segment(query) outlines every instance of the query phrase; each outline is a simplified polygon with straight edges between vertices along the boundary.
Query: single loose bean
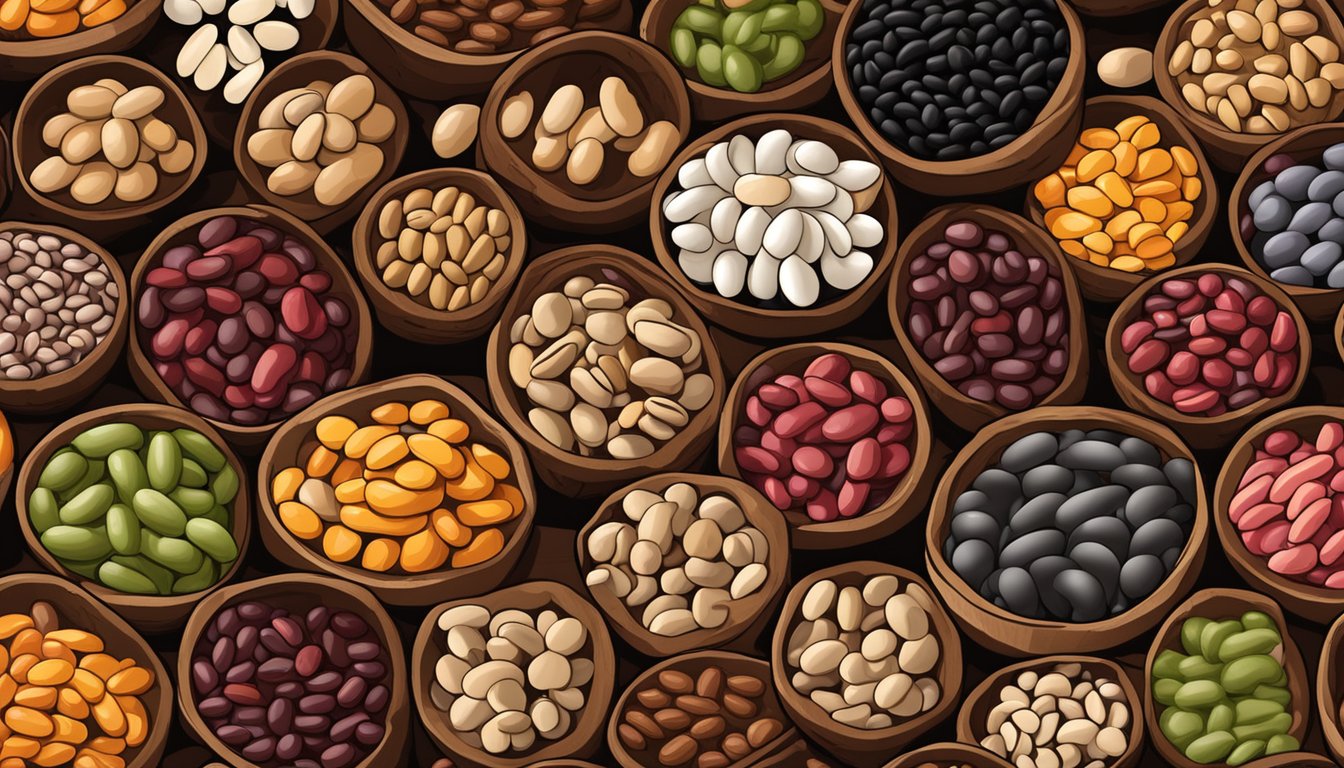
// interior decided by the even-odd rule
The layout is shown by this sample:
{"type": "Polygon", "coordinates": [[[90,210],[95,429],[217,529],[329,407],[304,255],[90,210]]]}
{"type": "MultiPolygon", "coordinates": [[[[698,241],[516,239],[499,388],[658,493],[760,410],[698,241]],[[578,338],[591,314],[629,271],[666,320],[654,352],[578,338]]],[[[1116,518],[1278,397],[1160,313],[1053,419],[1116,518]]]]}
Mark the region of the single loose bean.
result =
{"type": "Polygon", "coordinates": [[[758,92],[764,84],[786,77],[804,63],[807,42],[819,35],[825,21],[825,12],[818,0],[767,0],[763,3],[738,0],[717,0],[711,3],[690,4],[677,18],[668,37],[668,48],[674,60],[686,70],[693,70],[700,81],[713,86],[727,86],[738,92],[758,92]]]}
{"type": "Polygon", "coordinates": [[[1106,765],[1129,750],[1133,717],[1140,715],[1131,711],[1120,684],[1075,662],[1058,664],[1049,669],[1021,671],[1013,681],[997,691],[1000,703],[988,711],[979,745],[1003,758],[1031,765],[1106,765]]]}
{"type": "Polygon", "coordinates": [[[1172,570],[1184,549],[1198,499],[1193,463],[1184,458],[1164,459],[1156,446],[1144,439],[1102,429],[1087,432],[1075,429],[1060,433],[1036,432],[1023,436],[1004,449],[996,464],[980,473],[953,503],[950,531],[943,544],[943,555],[969,587],[997,606],[1024,617],[1089,623],[1122,613],[1151,594],[1172,570]]]}
{"type": "Polygon", "coordinates": [[[1275,280],[1284,284],[1322,288],[1344,288],[1344,219],[1336,211],[1344,209],[1344,144],[1336,144],[1322,151],[1318,162],[1312,157],[1301,163],[1284,153],[1267,158],[1261,170],[1270,177],[1251,190],[1240,220],[1240,235],[1257,263],[1275,280]]]}
{"type": "Polygon", "coordinates": [[[1102,81],[1111,86],[1121,88],[1136,88],[1148,82],[1153,78],[1153,58],[1152,51],[1144,48],[1128,47],[1119,47],[1111,50],[1104,54],[1097,64],[1097,72],[1102,81]]]}
{"type": "Polygon", "coordinates": [[[1181,649],[1163,649],[1154,660],[1150,683],[1159,714],[1161,736],[1194,763],[1240,765],[1261,756],[1296,751],[1301,745],[1288,731],[1293,726],[1292,695],[1285,666],[1281,630],[1270,615],[1251,610],[1234,619],[1214,620],[1199,616],[1188,618],[1181,624],[1181,649]]]}

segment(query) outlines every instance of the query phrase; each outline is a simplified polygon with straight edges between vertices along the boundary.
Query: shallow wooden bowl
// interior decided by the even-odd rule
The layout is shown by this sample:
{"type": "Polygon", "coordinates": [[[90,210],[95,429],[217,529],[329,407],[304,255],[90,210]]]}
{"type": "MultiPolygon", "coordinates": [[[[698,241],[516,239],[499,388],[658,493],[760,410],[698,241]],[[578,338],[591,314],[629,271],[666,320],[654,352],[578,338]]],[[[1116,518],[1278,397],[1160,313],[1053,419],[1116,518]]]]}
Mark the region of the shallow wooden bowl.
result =
{"type": "MultiPolygon", "coordinates": [[[[1336,760],[1344,760],[1344,725],[1341,721],[1341,705],[1344,701],[1344,678],[1341,674],[1344,649],[1344,617],[1336,619],[1330,628],[1323,645],[1316,677],[1317,713],[1321,720],[1323,732],[1327,747],[1336,760]]],[[[1319,765],[1332,767],[1336,764],[1322,758],[1319,765]]]]}
{"type": "Polygon", "coordinates": [[[83,57],[114,53],[132,48],[152,30],[162,11],[162,0],[137,0],[127,3],[127,11],[118,18],[100,26],[59,37],[42,39],[11,39],[0,41],[0,80],[23,81],[37,77],[66,62],[83,57]]]}
{"type": "Polygon", "coordinates": [[[941,768],[948,766],[969,766],[973,768],[1011,768],[1010,764],[995,755],[975,746],[959,743],[949,742],[930,745],[901,755],[885,766],[885,768],[924,768],[931,765],[941,768]]]}

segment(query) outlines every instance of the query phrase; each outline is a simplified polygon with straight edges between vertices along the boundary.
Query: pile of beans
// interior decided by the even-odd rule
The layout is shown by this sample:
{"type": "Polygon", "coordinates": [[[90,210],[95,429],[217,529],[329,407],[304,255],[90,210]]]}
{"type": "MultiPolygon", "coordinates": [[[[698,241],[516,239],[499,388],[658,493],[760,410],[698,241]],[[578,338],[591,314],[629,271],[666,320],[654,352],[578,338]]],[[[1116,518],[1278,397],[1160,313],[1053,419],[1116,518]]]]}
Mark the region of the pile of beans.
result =
{"type": "Polygon", "coordinates": [[[1184,653],[1170,649],[1162,650],[1153,663],[1151,683],[1154,701],[1160,707],[1159,722],[1162,737],[1194,763],[1240,765],[1261,756],[1297,751],[1301,744],[1288,732],[1294,723],[1281,631],[1270,615],[1250,610],[1237,618],[1214,620],[1199,616],[1187,619],[1181,624],[1180,641],[1184,653]]]}
{"type": "Polygon", "coordinates": [[[1344,450],[1344,424],[1333,421],[1325,422],[1313,437],[1288,429],[1275,430],[1255,447],[1251,462],[1241,476],[1227,513],[1249,552],[1265,559],[1270,570],[1290,580],[1334,589],[1344,587],[1344,523],[1337,510],[1341,504],[1340,492],[1344,489],[1344,450]]]}
{"type": "Polygon", "coordinates": [[[619,714],[616,734],[622,745],[637,758],[668,767],[723,768],[743,761],[781,735],[786,727],[765,695],[769,687],[768,678],[749,672],[732,672],[720,666],[708,665],[695,676],[674,668],[662,670],[637,691],[619,714]]]}
{"type": "Polygon", "coordinates": [[[383,739],[391,686],[388,656],[379,637],[363,618],[351,612],[318,605],[301,615],[263,601],[246,601],[219,611],[198,640],[192,657],[190,685],[195,694],[197,712],[214,735],[248,762],[267,768],[347,768],[361,762],[383,739]]]}
{"type": "Polygon", "coordinates": [[[759,91],[763,85],[787,76],[801,66],[806,54],[806,44],[820,33],[825,21],[825,12],[818,0],[765,0],[761,2],[746,0],[714,0],[689,5],[677,18],[669,35],[669,49],[673,59],[683,68],[694,71],[701,82],[716,87],[729,87],[738,92],[749,93],[759,91]]]}
{"type": "Polygon", "coordinates": [[[876,260],[865,250],[879,246],[886,236],[882,221],[867,213],[882,187],[884,175],[877,165],[865,160],[840,160],[834,147],[823,141],[794,138],[786,129],[775,129],[755,141],[741,134],[712,145],[703,155],[687,161],[677,171],[679,189],[670,191],[661,204],[664,218],[674,225],[669,238],[679,250],[678,265],[694,282],[710,286],[719,295],[769,307],[810,307],[854,289],[872,273],[876,260]]]}
{"type": "Polygon", "coordinates": [[[44,145],[58,152],[42,160],[29,174],[29,181],[37,191],[47,195],[65,190],[81,205],[96,206],[112,197],[125,204],[148,200],[159,188],[160,173],[175,176],[190,169],[197,149],[172,126],[154,115],[165,101],[165,92],[154,84],[130,88],[112,78],[105,78],[71,89],[65,97],[67,111],[48,119],[40,128],[44,145]]]}
{"type": "Polygon", "coordinates": [[[0,39],[11,39],[17,36],[2,33],[16,33],[22,30],[30,37],[39,39],[58,37],[97,27],[120,18],[127,10],[127,0],[94,0],[77,3],[43,4],[44,10],[37,10],[29,0],[6,0],[0,4],[0,39]]]}
{"type": "Polygon", "coordinates": [[[230,568],[240,552],[231,532],[233,520],[232,506],[241,482],[223,453],[207,437],[191,429],[148,430],[131,423],[113,422],[86,429],[51,456],[43,467],[28,500],[29,520],[43,547],[65,567],[108,588],[129,594],[170,595],[196,592],[213,586],[230,568]]]}
{"type": "Polygon", "coordinates": [[[622,77],[608,76],[601,81],[596,104],[585,107],[593,95],[574,83],[560,86],[550,93],[542,110],[534,115],[534,94],[525,90],[509,95],[499,111],[499,131],[506,140],[517,141],[530,132],[535,141],[528,157],[535,170],[548,174],[563,169],[568,182],[584,187],[598,180],[607,164],[607,154],[624,154],[623,171],[640,180],[659,174],[671,159],[680,139],[677,127],[667,120],[648,122],[643,106],[622,77]]]}
{"type": "Polygon", "coordinates": [[[811,521],[824,522],[855,517],[885,503],[910,466],[915,424],[913,406],[901,391],[891,392],[891,383],[853,365],[843,354],[827,353],[807,363],[801,376],[784,373],[764,381],[746,398],[742,414],[745,418],[734,431],[734,458],[745,480],[755,486],[780,510],[804,508],[811,521]]]}
{"type": "MultiPolygon", "coordinates": [[[[715,382],[705,371],[702,342],[695,330],[676,322],[674,306],[662,299],[648,298],[633,302],[629,289],[578,275],[567,280],[561,290],[544,293],[533,302],[530,313],[518,317],[510,327],[509,375],[514,385],[526,395],[528,422],[545,440],[563,451],[624,461],[651,456],[658,444],[674,438],[713,397],[715,382]]],[[[621,282],[621,276],[612,273],[604,276],[621,282]]]]}
{"type": "Polygon", "coordinates": [[[1036,432],[1023,436],[1004,449],[997,463],[979,474],[955,500],[943,555],[968,586],[997,606],[1023,617],[1089,623],[1120,613],[1147,597],[1163,582],[1179,558],[1188,537],[1198,499],[1194,465],[1186,458],[1165,459],[1150,441],[1113,431],[1072,429],[1061,433],[1036,432]]]}
{"type": "Polygon", "coordinates": [[[1188,232],[1195,205],[1203,192],[1197,158],[1184,146],[1163,147],[1160,127],[1143,115],[1135,115],[1119,122],[1114,128],[1086,128],[1062,168],[1035,184],[1034,197],[1045,210],[1045,224],[1065,253],[1094,264],[1126,272],[1157,271],[1176,264],[1172,250],[1188,232]]]}
{"type": "Polygon", "coordinates": [[[969,219],[948,223],[939,239],[910,262],[908,292],[910,299],[905,321],[910,338],[935,371],[966,397],[1012,410],[1026,410],[1055,390],[1070,365],[1069,310],[1057,263],[1031,251],[1024,253],[1008,234],[983,228],[969,219]]]}
{"type": "Polygon", "coordinates": [[[1070,33],[1054,0],[864,0],[846,41],[844,62],[849,84],[871,124],[902,151],[927,160],[957,160],[983,155],[1009,145],[1033,124],[1063,77],[1071,51],[1070,33]]]}
{"type": "Polygon", "coordinates": [[[989,710],[983,728],[988,735],[980,740],[980,745],[991,752],[1018,765],[1045,766],[1086,766],[1098,768],[1111,764],[1130,747],[1132,719],[1143,715],[1131,711],[1122,688],[1116,681],[1097,675],[1077,662],[1059,663],[1044,674],[1030,669],[1019,673],[1015,681],[998,690],[999,703],[989,710]]]}
{"type": "Polygon", "coordinates": [[[227,103],[236,105],[244,102],[266,72],[265,55],[270,52],[285,52],[297,46],[300,36],[296,23],[310,16],[315,8],[314,0],[164,0],[164,14],[177,24],[194,29],[181,48],[175,60],[176,73],[183,79],[191,78],[196,88],[205,91],[214,90],[233,71],[221,91],[227,103]],[[285,12],[270,18],[281,7],[285,12]]]}
{"type": "Polygon", "coordinates": [[[801,622],[792,630],[785,646],[785,661],[793,688],[819,706],[837,723],[864,730],[882,729],[932,710],[944,694],[937,679],[942,647],[932,620],[938,609],[924,587],[912,581],[903,586],[895,575],[883,574],[868,578],[861,586],[840,586],[829,578],[818,581],[805,594],[800,607],[801,622]]]}
{"type": "Polygon", "coordinates": [[[448,714],[449,724],[468,745],[494,755],[529,752],[539,739],[552,742],[567,737],[585,705],[594,670],[589,632],[581,620],[549,609],[532,612],[512,608],[493,612],[481,605],[467,604],[449,609],[439,616],[438,628],[446,633],[447,652],[438,659],[430,693],[434,705],[448,714]]]}
{"type": "Polygon", "coordinates": [[[1252,189],[1239,223],[1242,240],[1248,244],[1252,257],[1273,279],[1284,284],[1322,288],[1344,288],[1344,217],[1337,211],[1344,211],[1344,143],[1325,148],[1320,157],[1320,165],[1299,162],[1286,154],[1276,154],[1265,161],[1262,171],[1272,177],[1252,189]]]}
{"type": "Polygon", "coordinates": [[[479,0],[378,0],[390,18],[422,40],[462,54],[479,55],[520,50],[566,34],[581,26],[586,27],[600,24],[620,8],[622,0],[507,0],[503,2],[479,0]]]}
{"type": "Polygon", "coordinates": [[[607,588],[633,612],[641,609],[640,622],[648,631],[660,636],[675,636],[702,629],[714,629],[727,623],[733,602],[757,593],[768,578],[769,539],[757,528],[748,523],[739,504],[727,494],[702,495],[696,487],[686,483],[673,483],[661,495],[641,488],[630,492],[620,501],[625,520],[616,519],[598,526],[585,541],[587,552],[596,565],[585,576],[590,589],[607,588]]]}
{"type": "Polygon", "coordinates": [[[367,186],[383,169],[386,159],[380,145],[392,137],[396,127],[395,112],[377,99],[375,83],[365,74],[352,74],[333,85],[324,81],[313,81],[303,88],[289,89],[266,102],[259,116],[257,128],[246,137],[247,155],[259,166],[273,170],[266,174],[266,188],[276,195],[288,197],[311,192],[319,206],[341,206],[367,186]]]}
{"type": "Polygon", "coordinates": [[[524,510],[524,500],[508,460],[491,447],[471,440],[468,423],[452,416],[448,405],[435,399],[409,403],[389,401],[370,409],[366,420],[358,421],[344,415],[323,416],[295,458],[297,465],[282,469],[271,479],[271,501],[283,526],[298,539],[320,545],[323,556],[337,563],[357,563],[364,569],[377,572],[421,573],[443,567],[462,568],[488,561],[501,553],[507,539],[504,528],[524,510]]]}
{"type": "Polygon", "coordinates": [[[504,211],[481,203],[469,192],[449,184],[436,189],[418,188],[386,202],[378,214],[374,262],[386,287],[403,291],[417,302],[441,311],[453,312],[481,302],[504,271],[512,237],[508,216],[504,211]]]}
{"type": "Polygon", "coordinates": [[[305,408],[325,393],[345,387],[350,381],[358,329],[347,301],[332,293],[333,276],[318,265],[313,251],[305,244],[270,225],[229,215],[210,219],[194,231],[195,240],[167,249],[158,264],[146,272],[137,307],[140,342],[159,378],[195,412],[207,418],[252,426],[282,419],[305,408]]]}
{"type": "Polygon", "coordinates": [[[56,235],[18,230],[0,231],[0,379],[15,381],[32,380],[71,369],[94,351],[112,329],[116,310],[123,297],[102,257],[56,235]]]}
{"type": "Polygon", "coordinates": [[[153,724],[141,698],[159,683],[152,669],[132,658],[120,658],[106,652],[103,639],[93,630],[59,626],[61,618],[55,606],[44,601],[35,601],[26,611],[0,615],[0,657],[4,658],[5,702],[0,708],[0,718],[4,724],[3,752],[7,766],[72,766],[76,768],[124,766],[123,754],[144,744],[153,726],[167,727],[168,723],[153,724]]]}
{"type": "Polygon", "coordinates": [[[1122,364],[1129,373],[1143,377],[1143,389],[1150,395],[1183,414],[1214,417],[1288,392],[1299,368],[1298,332],[1292,315],[1254,285],[1241,278],[1208,271],[1197,278],[1169,278],[1145,297],[1139,315],[1127,323],[1121,333],[1122,364]]]}
{"type": "Polygon", "coordinates": [[[1337,41],[1328,38],[1329,30],[1301,0],[1271,0],[1257,3],[1229,0],[1211,0],[1183,21],[1178,43],[1167,63],[1167,71],[1181,91],[1182,98],[1194,110],[1233,132],[1252,134],[1274,134],[1330,117],[1324,110],[1344,85],[1344,70],[1337,41]]]}

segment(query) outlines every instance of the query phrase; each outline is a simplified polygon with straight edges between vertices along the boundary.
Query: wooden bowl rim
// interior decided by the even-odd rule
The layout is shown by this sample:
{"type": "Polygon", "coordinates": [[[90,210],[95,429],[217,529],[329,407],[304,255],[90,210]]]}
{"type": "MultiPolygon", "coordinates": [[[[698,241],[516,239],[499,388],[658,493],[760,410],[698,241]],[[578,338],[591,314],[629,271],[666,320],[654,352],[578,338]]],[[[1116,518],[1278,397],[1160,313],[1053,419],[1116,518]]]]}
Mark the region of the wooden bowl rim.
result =
{"type": "Polygon", "coordinates": [[[1010,764],[991,753],[978,746],[956,742],[940,742],[930,744],[900,755],[883,768],[919,768],[932,760],[969,761],[970,768],[1011,768],[1010,764]]]}
{"type": "Polygon", "coordinates": [[[1340,682],[1340,647],[1344,640],[1344,614],[1331,624],[1323,644],[1317,669],[1316,682],[1317,695],[1316,699],[1318,714],[1321,719],[1323,734],[1329,752],[1337,757],[1344,753],[1344,728],[1340,720],[1341,687],[1340,682]]]}

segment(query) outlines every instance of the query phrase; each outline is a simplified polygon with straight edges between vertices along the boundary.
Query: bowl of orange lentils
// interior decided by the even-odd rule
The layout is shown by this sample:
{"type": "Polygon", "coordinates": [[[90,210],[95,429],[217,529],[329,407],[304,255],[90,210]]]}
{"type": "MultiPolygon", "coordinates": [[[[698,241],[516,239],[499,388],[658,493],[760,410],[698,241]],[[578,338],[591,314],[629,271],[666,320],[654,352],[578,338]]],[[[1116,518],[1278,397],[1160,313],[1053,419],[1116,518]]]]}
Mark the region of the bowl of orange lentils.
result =
{"type": "Polygon", "coordinates": [[[123,51],[135,45],[147,35],[161,14],[163,0],[0,0],[0,80],[21,81],[30,80],[59,65],[77,58],[123,51]]]}

